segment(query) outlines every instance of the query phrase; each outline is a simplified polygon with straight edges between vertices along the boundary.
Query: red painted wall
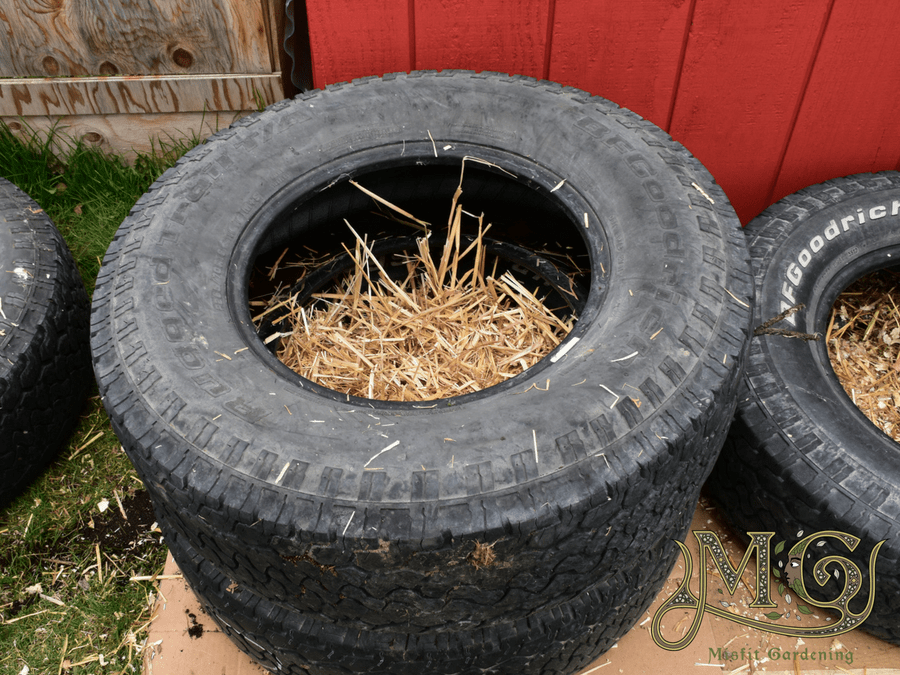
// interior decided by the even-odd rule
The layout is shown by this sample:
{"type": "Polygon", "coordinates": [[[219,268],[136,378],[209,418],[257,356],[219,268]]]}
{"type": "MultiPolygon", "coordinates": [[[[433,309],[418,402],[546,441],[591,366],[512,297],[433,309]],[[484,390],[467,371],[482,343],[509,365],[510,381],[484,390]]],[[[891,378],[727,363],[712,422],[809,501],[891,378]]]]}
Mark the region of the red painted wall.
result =
{"type": "Polygon", "coordinates": [[[900,168],[900,3],[879,0],[444,0],[306,0],[315,86],[394,71],[459,68],[524,74],[582,88],[631,109],[665,129],[705,163],[727,193],[745,224],[769,204],[804,186],[849,173],[900,168]]]}

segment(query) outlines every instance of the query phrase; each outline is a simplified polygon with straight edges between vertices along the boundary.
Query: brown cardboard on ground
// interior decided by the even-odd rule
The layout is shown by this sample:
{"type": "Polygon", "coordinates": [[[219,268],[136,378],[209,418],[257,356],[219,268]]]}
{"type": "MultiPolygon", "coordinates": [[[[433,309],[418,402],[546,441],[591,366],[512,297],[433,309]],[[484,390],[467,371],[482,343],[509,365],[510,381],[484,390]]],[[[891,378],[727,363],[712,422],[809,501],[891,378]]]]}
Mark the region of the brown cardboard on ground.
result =
{"type": "MultiPolygon", "coordinates": [[[[765,672],[770,675],[817,675],[821,674],[900,675],[900,649],[857,630],[832,638],[808,638],[786,637],[749,628],[708,613],[703,617],[698,634],[688,648],[673,652],[662,649],[650,637],[650,627],[654,613],[674,592],[684,576],[684,561],[679,561],[657,599],[637,624],[617,645],[578,675],[683,675],[748,674],[765,672]]],[[[202,610],[186,583],[180,579],[166,579],[160,582],[159,599],[144,654],[144,675],[263,675],[267,672],[237,649],[202,610]]],[[[755,560],[753,556],[733,597],[729,595],[713,564],[708,562],[708,603],[718,602],[730,612],[753,618],[762,618],[763,610],[748,608],[755,595],[755,560]]],[[[745,548],[721,521],[715,509],[702,499],[695,512],[691,530],[712,530],[718,534],[732,563],[740,563],[745,548]]],[[[687,630],[693,615],[681,610],[669,612],[662,622],[664,638],[675,641],[687,630]]],[[[773,589],[772,596],[782,612],[791,606],[791,622],[799,616],[798,626],[823,625],[825,616],[820,612],[807,615],[797,612],[795,598],[790,606],[773,589]]],[[[690,533],[686,541],[695,562],[692,589],[698,591],[698,544],[690,533]]],[[[163,575],[176,575],[179,571],[170,556],[163,575]]]]}
{"type": "MultiPolygon", "coordinates": [[[[245,654],[239,650],[202,609],[190,588],[183,579],[166,578],[160,582],[158,598],[144,653],[144,675],[266,675],[267,671],[256,664],[245,654]]],[[[169,554],[163,573],[164,578],[179,575],[178,567],[169,554]]]]}

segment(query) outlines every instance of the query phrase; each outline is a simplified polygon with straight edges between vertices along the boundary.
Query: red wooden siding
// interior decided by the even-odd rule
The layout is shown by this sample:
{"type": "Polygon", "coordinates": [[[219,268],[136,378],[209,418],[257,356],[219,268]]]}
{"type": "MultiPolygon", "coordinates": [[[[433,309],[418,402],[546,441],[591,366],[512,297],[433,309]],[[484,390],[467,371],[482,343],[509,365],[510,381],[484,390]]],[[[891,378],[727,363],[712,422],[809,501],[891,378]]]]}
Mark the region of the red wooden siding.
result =
{"type": "Polygon", "coordinates": [[[706,2],[698,0],[694,13],[669,131],[709,168],[745,221],[757,214],[768,205],[774,185],[776,173],[787,145],[832,0],[749,2],[741,0],[706,2]]]}
{"type": "Polygon", "coordinates": [[[473,68],[473,55],[479,60],[477,70],[511,72],[543,78],[551,0],[534,0],[524,3],[519,0],[441,0],[414,3],[415,57],[416,69],[473,68]]]}
{"type": "Polygon", "coordinates": [[[389,72],[409,71],[416,68],[414,60],[414,37],[410,32],[412,8],[404,1],[388,0],[306,0],[309,26],[311,56],[314,85],[318,87],[367,75],[379,75],[389,72]]]}
{"type": "Polygon", "coordinates": [[[774,198],[778,199],[803,187],[837,175],[900,168],[900,28],[900,3],[877,0],[836,0],[804,95],[797,122],[775,185],[774,198]]]}
{"type": "Polygon", "coordinates": [[[663,127],[705,163],[729,196],[745,224],[770,203],[802,187],[848,173],[900,168],[900,86],[900,3],[869,0],[481,0],[306,0],[315,86],[366,76],[415,69],[465,68],[525,74],[572,85],[613,100],[663,127]]]}
{"type": "Polygon", "coordinates": [[[668,128],[691,16],[692,3],[687,0],[663,3],[658,0],[603,0],[588,2],[581,0],[556,0],[551,56],[546,78],[596,93],[636,112],[663,128],[668,128]]]}

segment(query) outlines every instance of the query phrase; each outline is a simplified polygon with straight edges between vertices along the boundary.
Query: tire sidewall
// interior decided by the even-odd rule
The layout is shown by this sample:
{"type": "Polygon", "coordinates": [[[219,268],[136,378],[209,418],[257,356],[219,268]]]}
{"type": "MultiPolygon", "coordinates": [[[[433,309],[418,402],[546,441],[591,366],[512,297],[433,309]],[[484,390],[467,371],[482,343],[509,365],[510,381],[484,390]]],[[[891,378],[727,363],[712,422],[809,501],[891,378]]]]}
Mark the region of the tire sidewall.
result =
{"type": "MultiPolygon", "coordinates": [[[[768,255],[753,257],[757,275],[757,301],[753,322],[758,325],[799,302],[806,307],[775,327],[820,335],[818,340],[805,341],[776,335],[754,336],[748,364],[748,376],[752,392],[771,418],[778,419],[788,443],[797,448],[806,460],[824,471],[839,458],[845,466],[831,468],[831,473],[845,473],[848,468],[857,475],[841,478],[851,486],[879,484],[896,495],[900,489],[900,456],[895,442],[868,420],[847,395],[834,372],[825,343],[833,305],[838,295],[852,282],[876,270],[900,263],[900,244],[897,233],[900,222],[900,187],[896,178],[886,184],[868,175],[860,178],[869,189],[847,193],[792,220],[789,228],[783,225],[790,215],[779,211],[774,219],[765,214],[748,226],[750,248],[764,247],[768,255]]],[[[816,186],[804,192],[813,200],[828,199],[829,193],[816,186]]],[[[803,199],[804,190],[796,198],[803,199]]]]}
{"type": "Polygon", "coordinates": [[[75,425],[91,385],[88,334],[88,298],[71,254],[55,225],[34,200],[7,180],[0,177],[0,299],[3,311],[0,317],[0,506],[5,505],[45,468],[67,440],[75,425]]]}
{"type": "MultiPolygon", "coordinates": [[[[338,535],[372,540],[413,531],[424,541],[439,539],[451,528],[461,534],[503,531],[509,522],[533,523],[556,519],[556,510],[610,496],[611,484],[654,465],[653,473],[683,455],[667,441],[677,425],[667,408],[683,388],[705,401],[739,372],[744,338],[721,339],[744,331],[750,290],[745,260],[730,234],[737,224],[726,198],[698,163],[671,149],[664,134],[649,144],[640,120],[579,92],[549,92],[523,80],[492,78],[457,74],[455,78],[409,76],[400,88],[391,78],[346,85],[365,91],[365,116],[342,97],[340,88],[279,105],[242,122],[190,154],[162,179],[151,209],[140,210],[127,220],[105,264],[111,276],[103,293],[110,322],[95,335],[95,368],[102,383],[120,369],[143,408],[167,427],[137,442],[149,468],[187,490],[207,491],[213,472],[241,494],[222,497],[252,505],[264,491],[277,502],[310,503],[305,526],[329,539],[338,535]],[[569,340],[579,343],[556,363],[545,363],[483,397],[407,407],[344,400],[283,374],[247,336],[248,315],[237,308],[241,292],[230,285],[241,243],[254,240],[252,228],[282,211],[286,190],[322,189],[372,152],[388,161],[397,152],[424,162],[435,153],[458,160],[474,154],[532,169],[525,179],[547,192],[564,180],[557,196],[583,215],[595,270],[587,309],[569,340]],[[376,497],[370,492],[372,468],[383,472],[376,497]],[[408,506],[429,502],[426,517],[408,506]]],[[[143,417],[139,423],[116,413],[118,429],[137,441],[146,430],[143,417]]],[[[240,517],[253,518],[259,506],[240,517]]],[[[635,495],[651,488],[634,486],[635,495]]]]}

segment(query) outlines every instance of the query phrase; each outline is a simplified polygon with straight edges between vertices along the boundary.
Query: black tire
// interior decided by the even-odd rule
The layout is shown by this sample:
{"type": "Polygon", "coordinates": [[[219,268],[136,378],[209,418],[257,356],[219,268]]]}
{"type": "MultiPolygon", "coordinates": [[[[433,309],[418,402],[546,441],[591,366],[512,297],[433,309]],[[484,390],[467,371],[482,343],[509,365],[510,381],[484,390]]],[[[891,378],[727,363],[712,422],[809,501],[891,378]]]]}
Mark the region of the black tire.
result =
{"type": "Polygon", "coordinates": [[[0,178],[0,347],[0,506],[4,506],[35,478],[53,458],[68,438],[83,406],[92,380],[88,337],[89,317],[88,299],[72,257],[57,229],[36,203],[7,180],[0,178]]]}
{"type": "MultiPolygon", "coordinates": [[[[821,339],[808,341],[776,335],[754,336],[735,422],[708,486],[732,522],[742,531],[774,531],[782,540],[797,541],[797,532],[842,531],[863,539],[854,554],[840,546],[822,551],[851,559],[865,572],[871,551],[878,541],[887,539],[877,556],[875,609],[862,628],[885,639],[900,644],[900,446],[867,419],[844,392],[832,368],[824,341],[833,302],[850,283],[878,269],[896,266],[900,256],[900,174],[891,172],[839,178],[799,191],[768,208],[745,228],[754,266],[757,303],[753,313],[756,326],[800,302],[806,307],[774,328],[819,334],[821,339]]],[[[808,582],[807,590],[815,591],[817,584],[808,582]]]]}
{"type": "Polygon", "coordinates": [[[439,633],[408,634],[398,630],[361,631],[323,622],[258,595],[238,585],[208,562],[181,536],[161,523],[166,530],[166,542],[182,573],[204,608],[236,646],[272,672],[300,675],[349,675],[356,672],[374,675],[473,675],[487,672],[514,675],[571,675],[586,667],[615,644],[621,636],[620,626],[632,626],[651,604],[672,567],[675,557],[657,558],[655,552],[612,574],[600,584],[586,589],[572,600],[527,616],[511,617],[481,628],[439,633]]]}
{"type": "Polygon", "coordinates": [[[368,79],[297,97],[239,122],[182,158],[137,204],[108,251],[95,292],[92,337],[95,372],[114,427],[167,522],[233,581],[318,620],[361,630],[464,631],[564,603],[646,556],[666,560],[686,526],[730,422],[749,329],[750,272],[743,236],[727,199],[700,164],[658,128],[600,98],[522,77],[444,71],[368,79]],[[357,195],[348,178],[385,189],[423,173],[429,194],[385,195],[412,212],[436,202],[431,186],[445,183],[448,205],[466,155],[491,162],[466,164],[476,202],[494,202],[516,217],[539,218],[538,234],[582,249],[591,262],[590,294],[576,327],[554,355],[513,379],[481,392],[424,405],[353,399],[301,379],[272,357],[250,327],[246,283],[254,257],[296,239],[333,236],[357,195]]]}

